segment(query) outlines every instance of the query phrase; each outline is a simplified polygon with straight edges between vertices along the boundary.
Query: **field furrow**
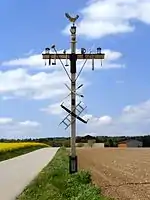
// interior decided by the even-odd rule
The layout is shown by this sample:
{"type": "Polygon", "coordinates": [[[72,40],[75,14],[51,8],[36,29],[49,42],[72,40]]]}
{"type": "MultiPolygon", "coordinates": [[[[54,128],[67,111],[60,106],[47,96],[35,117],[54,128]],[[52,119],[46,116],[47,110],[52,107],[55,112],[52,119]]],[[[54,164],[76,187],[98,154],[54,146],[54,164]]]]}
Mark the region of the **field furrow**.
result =
{"type": "Polygon", "coordinates": [[[78,152],[79,165],[80,169],[86,169],[91,170],[93,179],[94,182],[102,188],[103,194],[114,198],[118,200],[150,200],[150,149],[121,149],[117,148],[115,149],[107,148],[101,149],[103,148],[94,148],[92,149],[88,148],[85,149],[79,149],[78,152]]]}

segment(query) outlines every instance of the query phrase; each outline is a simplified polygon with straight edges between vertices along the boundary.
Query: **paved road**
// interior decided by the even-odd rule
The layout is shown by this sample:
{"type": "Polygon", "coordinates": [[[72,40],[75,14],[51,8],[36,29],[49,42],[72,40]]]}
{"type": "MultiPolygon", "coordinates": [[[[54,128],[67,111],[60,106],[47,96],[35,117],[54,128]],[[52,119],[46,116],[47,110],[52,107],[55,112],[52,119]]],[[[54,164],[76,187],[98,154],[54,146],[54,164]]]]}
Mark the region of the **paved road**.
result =
{"type": "Polygon", "coordinates": [[[46,148],[38,150],[37,150],[33,152],[8,160],[0,162],[0,200],[15,200],[16,198],[29,183],[29,182],[33,180],[44,167],[48,164],[55,154],[57,152],[58,148],[46,148]]]}

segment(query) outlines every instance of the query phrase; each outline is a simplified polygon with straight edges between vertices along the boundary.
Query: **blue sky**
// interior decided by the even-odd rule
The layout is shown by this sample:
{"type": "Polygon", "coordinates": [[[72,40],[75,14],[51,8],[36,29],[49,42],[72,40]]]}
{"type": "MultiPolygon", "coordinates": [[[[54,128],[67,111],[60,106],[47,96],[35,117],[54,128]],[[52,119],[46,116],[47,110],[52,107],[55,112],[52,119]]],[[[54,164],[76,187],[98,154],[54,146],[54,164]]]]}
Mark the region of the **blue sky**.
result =
{"type": "MultiPolygon", "coordinates": [[[[27,137],[39,137],[70,136],[70,130],[65,131],[63,125],[58,127],[59,122],[62,120],[66,113],[61,109],[59,105],[68,92],[65,87],[64,83],[68,83],[68,80],[58,61],[56,67],[45,67],[42,59],[41,54],[45,47],[55,44],[58,50],[69,49],[70,47],[68,29],[70,25],[64,15],[65,11],[74,15],[79,14],[80,17],[77,23],[77,48],[85,47],[94,51],[99,45],[107,56],[101,69],[100,62],[95,62],[95,71],[91,71],[91,63],[88,62],[81,76],[78,84],[84,83],[84,88],[80,91],[86,97],[82,100],[88,108],[82,116],[86,118],[90,118],[88,125],[78,124],[78,135],[92,134],[95,135],[138,135],[149,134],[150,130],[150,86],[149,81],[150,67],[149,57],[150,13],[150,2],[147,0],[117,0],[67,1],[60,5],[60,1],[31,1],[27,0],[17,1],[0,0],[0,27],[1,27],[0,48],[0,137],[14,138],[27,137]]],[[[78,71],[82,64],[78,63],[78,71]]],[[[69,99],[64,103],[68,104],[69,99]]]]}

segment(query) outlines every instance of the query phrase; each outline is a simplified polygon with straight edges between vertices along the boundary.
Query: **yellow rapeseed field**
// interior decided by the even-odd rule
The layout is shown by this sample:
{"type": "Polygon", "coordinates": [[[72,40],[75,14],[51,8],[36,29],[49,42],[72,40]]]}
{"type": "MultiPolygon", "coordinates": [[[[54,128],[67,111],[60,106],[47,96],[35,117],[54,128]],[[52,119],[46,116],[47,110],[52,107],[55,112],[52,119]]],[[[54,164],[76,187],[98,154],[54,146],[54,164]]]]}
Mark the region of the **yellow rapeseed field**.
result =
{"type": "Polygon", "coordinates": [[[19,143],[0,143],[0,152],[9,151],[16,149],[25,148],[25,147],[38,146],[45,146],[45,147],[49,145],[43,143],[29,142],[19,142],[21,143],[17,142],[19,143]]]}

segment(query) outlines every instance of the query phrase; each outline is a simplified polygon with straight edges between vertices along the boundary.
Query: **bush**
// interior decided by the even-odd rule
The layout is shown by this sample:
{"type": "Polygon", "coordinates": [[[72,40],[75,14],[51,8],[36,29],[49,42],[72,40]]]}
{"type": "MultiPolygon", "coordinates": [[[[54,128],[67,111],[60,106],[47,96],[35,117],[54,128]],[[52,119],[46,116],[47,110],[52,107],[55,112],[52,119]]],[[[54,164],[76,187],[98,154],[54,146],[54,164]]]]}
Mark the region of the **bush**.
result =
{"type": "Polygon", "coordinates": [[[67,140],[63,141],[63,146],[66,147],[70,147],[70,140],[67,140]]]}
{"type": "Polygon", "coordinates": [[[77,143],[77,147],[83,147],[84,145],[84,143],[77,143]]]}

